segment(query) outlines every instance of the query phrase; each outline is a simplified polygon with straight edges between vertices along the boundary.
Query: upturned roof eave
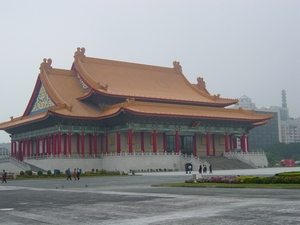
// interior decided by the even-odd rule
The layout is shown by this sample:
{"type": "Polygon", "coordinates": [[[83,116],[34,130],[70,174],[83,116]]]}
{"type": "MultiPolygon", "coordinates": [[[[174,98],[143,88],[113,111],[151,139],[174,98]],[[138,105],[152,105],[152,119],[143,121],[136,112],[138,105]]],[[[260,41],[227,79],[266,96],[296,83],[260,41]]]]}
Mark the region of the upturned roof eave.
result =
{"type": "MultiPolygon", "coordinates": [[[[42,121],[48,118],[49,117],[49,113],[47,112],[44,113],[41,114],[45,114],[35,119],[31,119],[27,117],[20,117],[20,119],[18,120],[14,120],[5,122],[1,124],[0,125],[0,130],[7,130],[15,128],[26,125],[33,123],[42,121]],[[5,126],[6,122],[8,125],[9,126],[5,126]],[[12,125],[9,125],[10,124],[12,125]]],[[[33,115],[33,117],[35,116],[37,115],[33,115]]]]}
{"type": "Polygon", "coordinates": [[[98,94],[103,95],[109,97],[119,98],[130,99],[142,100],[147,101],[159,101],[173,103],[189,104],[202,106],[226,107],[235,104],[239,101],[237,100],[233,100],[226,102],[223,103],[219,102],[206,102],[202,101],[182,100],[178,99],[162,98],[157,98],[142,96],[127,95],[113,94],[103,90],[91,88],[91,89],[82,96],[77,98],[79,101],[87,99],[93,94],[98,94]]]}
{"type": "Polygon", "coordinates": [[[122,107],[122,110],[126,111],[130,113],[144,115],[150,116],[154,116],[175,117],[194,118],[197,119],[215,119],[228,120],[243,121],[247,122],[246,121],[250,122],[257,123],[264,121],[266,121],[266,118],[259,118],[261,119],[255,118],[257,119],[251,118],[245,118],[231,117],[213,116],[201,116],[185,114],[181,114],[159,113],[153,113],[141,112],[132,110],[125,107],[122,107]]]}

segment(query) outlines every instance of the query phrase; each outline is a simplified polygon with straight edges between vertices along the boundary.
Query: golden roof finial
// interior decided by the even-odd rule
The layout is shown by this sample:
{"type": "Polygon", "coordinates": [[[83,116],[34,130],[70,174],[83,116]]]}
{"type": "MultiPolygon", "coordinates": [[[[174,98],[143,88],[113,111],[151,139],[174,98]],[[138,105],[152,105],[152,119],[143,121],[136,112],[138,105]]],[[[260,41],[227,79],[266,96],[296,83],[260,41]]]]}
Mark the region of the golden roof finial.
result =
{"type": "Polygon", "coordinates": [[[85,56],[84,52],[85,54],[85,49],[83,46],[82,48],[78,47],[77,46],[77,50],[74,54],[75,61],[77,59],[78,59],[82,60],[85,56]]]}
{"type": "Polygon", "coordinates": [[[40,68],[39,68],[42,73],[42,70],[45,70],[46,73],[49,73],[52,68],[51,66],[52,62],[52,59],[51,58],[45,59],[47,58],[44,58],[42,63],[40,64],[40,68]]]}
{"type": "Polygon", "coordinates": [[[174,61],[173,63],[173,67],[177,74],[178,73],[182,73],[182,68],[180,64],[180,62],[174,61]]]}

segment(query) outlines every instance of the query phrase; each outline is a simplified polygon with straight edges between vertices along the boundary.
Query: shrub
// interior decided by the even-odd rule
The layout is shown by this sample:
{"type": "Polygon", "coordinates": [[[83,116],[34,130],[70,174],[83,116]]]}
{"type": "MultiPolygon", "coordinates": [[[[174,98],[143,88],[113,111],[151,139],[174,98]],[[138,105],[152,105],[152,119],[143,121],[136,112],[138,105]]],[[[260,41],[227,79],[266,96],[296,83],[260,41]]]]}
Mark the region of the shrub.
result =
{"type": "Polygon", "coordinates": [[[40,170],[39,169],[37,173],[38,175],[39,176],[43,175],[43,172],[40,170]]]}
{"type": "Polygon", "coordinates": [[[24,171],[20,171],[20,175],[24,176],[23,175],[25,174],[24,171]]]}
{"type": "Polygon", "coordinates": [[[51,175],[52,174],[51,170],[48,170],[47,173],[47,175],[51,175]]]}
{"type": "Polygon", "coordinates": [[[94,172],[95,171],[94,168],[90,171],[94,172]]]}
{"type": "Polygon", "coordinates": [[[96,170],[97,174],[99,170],[97,168],[96,170]]]}
{"type": "Polygon", "coordinates": [[[99,172],[99,174],[106,174],[108,172],[104,169],[101,169],[99,172]]]}
{"type": "Polygon", "coordinates": [[[33,175],[32,174],[32,170],[29,170],[28,173],[29,176],[33,175]]]}
{"type": "Polygon", "coordinates": [[[57,175],[61,174],[60,170],[58,169],[57,168],[56,173],[57,175]]]}

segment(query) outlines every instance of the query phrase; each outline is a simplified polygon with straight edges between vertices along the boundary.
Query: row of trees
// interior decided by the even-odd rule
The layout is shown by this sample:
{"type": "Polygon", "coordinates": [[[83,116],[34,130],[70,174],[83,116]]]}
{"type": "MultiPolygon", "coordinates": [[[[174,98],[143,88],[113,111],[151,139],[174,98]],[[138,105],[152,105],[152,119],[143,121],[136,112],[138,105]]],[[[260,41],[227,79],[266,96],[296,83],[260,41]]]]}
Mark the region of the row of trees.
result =
{"type": "Polygon", "coordinates": [[[269,164],[270,166],[274,166],[279,163],[283,159],[287,159],[292,158],[296,160],[300,160],[300,143],[291,143],[287,144],[283,143],[278,143],[276,144],[271,146],[265,149],[264,150],[268,159],[269,164]]]}

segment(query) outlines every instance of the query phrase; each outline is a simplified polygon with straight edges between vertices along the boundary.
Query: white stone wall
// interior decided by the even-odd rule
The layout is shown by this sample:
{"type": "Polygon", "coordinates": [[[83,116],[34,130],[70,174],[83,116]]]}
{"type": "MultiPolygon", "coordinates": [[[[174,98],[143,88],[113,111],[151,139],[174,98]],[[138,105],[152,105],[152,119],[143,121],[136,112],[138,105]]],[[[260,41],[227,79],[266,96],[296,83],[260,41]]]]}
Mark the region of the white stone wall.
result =
{"type": "Polygon", "coordinates": [[[62,172],[65,172],[66,169],[70,168],[71,172],[72,170],[73,172],[74,168],[79,168],[83,170],[84,171],[90,171],[93,169],[99,169],[99,171],[102,167],[102,163],[100,158],[47,158],[43,159],[31,159],[29,160],[25,159],[24,162],[26,162],[36,166],[45,170],[51,170],[53,174],[54,170],[54,169],[58,169],[62,172]]]}

